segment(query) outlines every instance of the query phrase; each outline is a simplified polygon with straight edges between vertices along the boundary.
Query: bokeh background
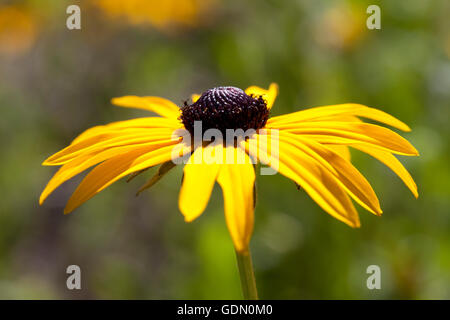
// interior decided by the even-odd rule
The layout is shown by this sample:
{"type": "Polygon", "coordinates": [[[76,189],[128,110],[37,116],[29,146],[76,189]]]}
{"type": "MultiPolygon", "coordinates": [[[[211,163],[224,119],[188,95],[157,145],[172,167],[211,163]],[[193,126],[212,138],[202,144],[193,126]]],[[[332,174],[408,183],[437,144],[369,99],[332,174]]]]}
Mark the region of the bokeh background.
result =
{"type": "Polygon", "coordinates": [[[177,207],[182,168],[175,169],[150,190],[135,198],[135,192],[152,172],[148,172],[129,183],[119,181],[69,215],[63,216],[63,206],[82,177],[76,178],[60,187],[41,208],[38,204],[39,195],[56,168],[40,166],[44,159],[69,143],[77,134],[94,125],[147,115],[144,111],[116,108],[109,103],[112,97],[131,94],[164,96],[181,105],[191,94],[222,85],[267,87],[272,80],[280,85],[280,94],[273,109],[275,115],[320,105],[356,102],[379,108],[401,119],[414,129],[405,135],[421,153],[421,157],[401,159],[418,183],[420,196],[416,201],[398,178],[380,163],[355,151],[352,155],[354,163],[368,177],[380,199],[384,214],[381,219],[359,207],[363,227],[355,230],[330,217],[290,181],[280,176],[258,176],[258,198],[255,229],[251,245],[260,297],[271,299],[450,299],[450,122],[450,2],[446,0],[371,1],[277,0],[126,0],[70,0],[2,1],[0,5],[0,298],[7,299],[240,299],[241,293],[233,247],[225,225],[221,192],[216,187],[206,212],[195,222],[186,225],[177,207]],[[66,287],[66,267],[72,264],[80,265],[82,275],[82,290],[69,291],[66,287]],[[66,7],[77,3],[81,8],[82,30],[66,29],[66,7]],[[382,290],[367,290],[366,267],[379,264],[382,274],[382,290]],[[382,30],[368,30],[366,9],[371,3],[381,6],[382,30]]]}

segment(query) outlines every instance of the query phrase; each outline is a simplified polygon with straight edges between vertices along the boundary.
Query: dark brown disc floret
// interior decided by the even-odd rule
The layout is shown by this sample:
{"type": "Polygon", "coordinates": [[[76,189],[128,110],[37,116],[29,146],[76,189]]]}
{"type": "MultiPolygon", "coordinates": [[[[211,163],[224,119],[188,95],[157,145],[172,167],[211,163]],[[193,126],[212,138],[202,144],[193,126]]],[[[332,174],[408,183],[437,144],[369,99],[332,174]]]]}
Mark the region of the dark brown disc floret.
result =
{"type": "Polygon", "coordinates": [[[188,131],[193,134],[195,121],[202,121],[202,132],[211,129],[218,129],[225,135],[227,129],[241,129],[245,131],[248,129],[260,129],[265,125],[269,116],[269,110],[264,99],[260,96],[247,95],[243,90],[235,87],[218,87],[208,90],[203,93],[197,101],[190,105],[186,103],[182,109],[181,120],[188,131]]]}

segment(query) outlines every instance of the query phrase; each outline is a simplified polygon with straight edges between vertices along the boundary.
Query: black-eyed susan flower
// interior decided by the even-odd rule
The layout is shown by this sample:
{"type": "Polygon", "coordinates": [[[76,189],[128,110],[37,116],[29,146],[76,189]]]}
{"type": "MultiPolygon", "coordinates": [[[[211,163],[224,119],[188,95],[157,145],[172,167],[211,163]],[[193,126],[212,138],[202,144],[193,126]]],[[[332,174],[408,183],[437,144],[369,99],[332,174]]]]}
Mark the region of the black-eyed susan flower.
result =
{"type": "Polygon", "coordinates": [[[222,188],[226,221],[238,258],[246,297],[256,297],[254,282],[248,250],[254,219],[254,193],[255,171],[253,164],[257,161],[269,166],[293,181],[308,193],[315,202],[332,216],[352,227],[360,227],[359,218],[351,199],[377,216],[382,213],[378,199],[369,183],[350,161],[348,146],[366,153],[384,163],[396,173],[417,198],[417,186],[407,171],[393,154],[414,156],[419,154],[409,142],[393,131],[380,125],[362,122],[363,117],[405,131],[411,131],[408,126],[385,112],[357,104],[346,104],[318,107],[269,118],[269,114],[278,92],[277,84],[271,84],[268,90],[253,86],[244,91],[234,87],[220,87],[208,90],[201,95],[193,95],[192,102],[180,108],[169,100],[157,97],[127,96],[113,99],[111,103],[124,107],[140,108],[157,113],[162,117],[149,117],[117,122],[91,128],[81,134],[67,147],[46,159],[42,165],[62,166],[49,182],[40,197],[40,204],[62,183],[91,167],[96,166],[83,180],[70,198],[64,211],[68,213],[116,181],[129,175],[133,176],[150,167],[160,165],[159,170],[142,189],[151,186],[176,164],[185,162],[183,180],[179,197],[179,207],[187,222],[196,219],[206,207],[216,181],[222,188]],[[228,136],[229,131],[234,134],[230,140],[228,136]]]}

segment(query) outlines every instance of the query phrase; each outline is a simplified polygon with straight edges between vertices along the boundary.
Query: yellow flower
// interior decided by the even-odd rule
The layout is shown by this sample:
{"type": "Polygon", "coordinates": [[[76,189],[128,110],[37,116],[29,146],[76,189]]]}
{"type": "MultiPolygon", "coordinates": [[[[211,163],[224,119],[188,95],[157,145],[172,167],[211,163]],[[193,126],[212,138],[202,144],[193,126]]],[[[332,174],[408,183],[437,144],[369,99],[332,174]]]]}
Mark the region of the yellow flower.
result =
{"type": "Polygon", "coordinates": [[[367,16],[364,7],[358,4],[344,5],[336,2],[335,4],[322,11],[320,15],[314,30],[314,35],[319,44],[325,47],[338,50],[346,50],[351,49],[357,45],[366,35],[368,30],[365,24],[367,16]]]}
{"type": "Polygon", "coordinates": [[[192,27],[201,24],[202,18],[214,5],[215,0],[129,0],[125,1],[119,0],[98,0],[94,4],[106,13],[108,17],[118,19],[124,19],[129,23],[133,25],[151,25],[160,29],[166,29],[173,26],[192,27]]]}
{"type": "Polygon", "coordinates": [[[31,48],[35,41],[37,36],[37,21],[30,11],[24,7],[10,5],[12,6],[0,6],[0,55],[4,55],[11,56],[25,52],[30,48],[31,48]]]}
{"type": "Polygon", "coordinates": [[[189,159],[184,167],[184,176],[179,197],[179,207],[186,221],[192,221],[204,211],[216,180],[223,191],[226,222],[237,252],[246,252],[252,232],[254,219],[254,192],[255,170],[251,159],[269,165],[304,189],[318,205],[335,218],[353,227],[360,227],[359,218],[350,198],[375,215],[382,214],[377,197],[369,183],[350,162],[349,146],[375,157],[394,171],[417,198],[417,187],[410,175],[393,154],[414,156],[419,154],[409,142],[390,129],[375,124],[365,123],[359,118],[370,119],[404,131],[411,131],[408,126],[385,112],[357,104],[346,104],[318,107],[269,118],[269,112],[278,93],[278,86],[272,83],[268,90],[253,86],[243,90],[233,87],[221,87],[208,90],[201,95],[193,95],[191,104],[186,103],[181,109],[169,100],[157,97],[126,96],[112,99],[112,103],[124,107],[140,108],[157,113],[162,117],[149,117],[117,122],[91,128],[81,134],[67,147],[45,160],[43,166],[62,166],[49,182],[40,197],[40,204],[62,183],[91,167],[96,166],[82,181],[69,200],[64,213],[70,212],[114,182],[128,175],[135,175],[152,166],[161,165],[158,171],[140,191],[152,185],[184,157],[189,159]],[[233,140],[231,144],[206,139],[207,132],[212,129],[224,134],[229,129],[255,130],[245,138],[233,140]],[[201,142],[192,144],[196,138],[196,121],[201,121],[201,142]],[[222,160],[229,156],[232,161],[211,161],[211,159],[222,160]]]}

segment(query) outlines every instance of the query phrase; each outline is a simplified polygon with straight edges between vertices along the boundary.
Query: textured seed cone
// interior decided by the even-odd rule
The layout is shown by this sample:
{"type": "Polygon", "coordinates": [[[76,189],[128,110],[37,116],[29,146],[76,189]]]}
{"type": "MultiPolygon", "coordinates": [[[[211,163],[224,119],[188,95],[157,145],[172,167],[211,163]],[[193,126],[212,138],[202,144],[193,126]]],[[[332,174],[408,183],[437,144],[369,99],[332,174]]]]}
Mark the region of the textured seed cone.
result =
{"type": "Polygon", "coordinates": [[[241,89],[234,87],[217,87],[204,92],[196,102],[190,105],[186,104],[182,109],[182,114],[180,118],[187,130],[193,133],[194,121],[202,121],[202,128],[203,132],[210,128],[219,129],[224,135],[227,129],[242,129],[242,130],[262,128],[266,123],[269,116],[269,111],[264,100],[260,97],[249,96],[241,89]]]}

